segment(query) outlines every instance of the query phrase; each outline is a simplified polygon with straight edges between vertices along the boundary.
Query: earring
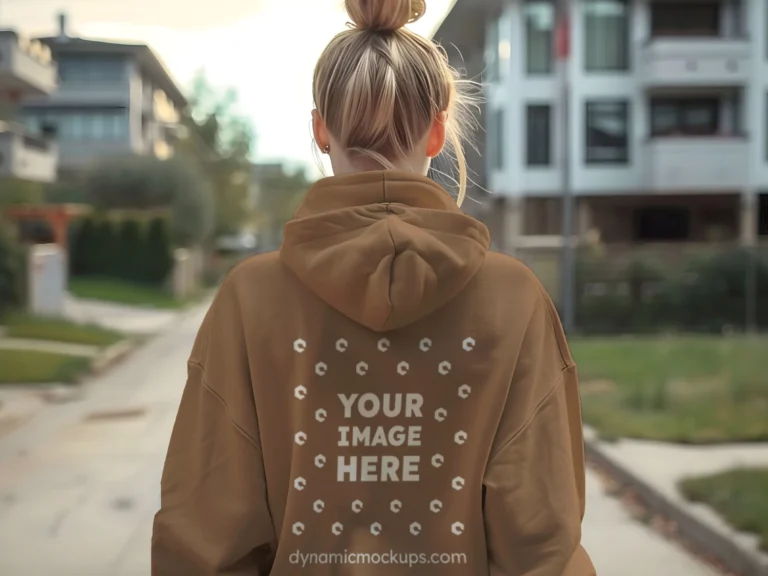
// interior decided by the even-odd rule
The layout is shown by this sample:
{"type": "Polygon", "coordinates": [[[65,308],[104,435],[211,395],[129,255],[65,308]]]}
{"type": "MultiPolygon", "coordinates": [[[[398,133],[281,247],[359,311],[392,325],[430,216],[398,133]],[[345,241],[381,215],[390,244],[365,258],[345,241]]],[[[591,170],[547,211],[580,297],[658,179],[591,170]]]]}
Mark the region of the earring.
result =
{"type": "Polygon", "coordinates": [[[328,145],[326,145],[323,150],[324,154],[329,154],[330,150],[330,146],[328,145]]]}

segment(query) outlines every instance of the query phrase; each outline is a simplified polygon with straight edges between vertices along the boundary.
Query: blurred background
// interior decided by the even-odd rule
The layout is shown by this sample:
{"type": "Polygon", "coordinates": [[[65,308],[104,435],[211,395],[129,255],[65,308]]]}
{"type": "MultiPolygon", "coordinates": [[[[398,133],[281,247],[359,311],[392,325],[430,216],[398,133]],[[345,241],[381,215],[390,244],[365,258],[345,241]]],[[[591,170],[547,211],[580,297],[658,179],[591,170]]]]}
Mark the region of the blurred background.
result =
{"type": "MultiPolygon", "coordinates": [[[[534,270],[556,302],[578,363],[589,461],[584,539],[601,575],[768,575],[768,377],[763,365],[768,325],[768,7],[763,0],[429,0],[427,15],[412,28],[444,46],[453,65],[484,88],[479,127],[468,150],[471,185],[463,208],[489,226],[494,249],[519,257],[534,270]]],[[[148,576],[151,519],[158,506],[159,475],[185,376],[185,361],[212,294],[234,264],[251,255],[280,248],[282,229],[311,183],[330,170],[313,150],[310,121],[312,69],[322,49],[347,20],[339,0],[223,0],[193,8],[180,0],[113,2],[94,0],[0,0],[0,576],[148,576]]],[[[452,191],[456,182],[449,159],[437,159],[431,175],[452,191]]]]}

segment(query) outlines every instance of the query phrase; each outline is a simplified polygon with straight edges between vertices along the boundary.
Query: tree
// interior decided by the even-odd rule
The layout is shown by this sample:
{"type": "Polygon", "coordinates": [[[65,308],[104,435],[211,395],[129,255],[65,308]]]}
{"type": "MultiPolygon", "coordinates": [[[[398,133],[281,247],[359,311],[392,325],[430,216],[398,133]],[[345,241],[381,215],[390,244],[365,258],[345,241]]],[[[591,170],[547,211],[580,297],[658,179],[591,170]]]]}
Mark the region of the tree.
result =
{"type": "Polygon", "coordinates": [[[257,164],[257,173],[259,181],[259,202],[258,206],[259,220],[259,227],[261,231],[261,242],[267,250],[276,249],[281,241],[281,232],[284,225],[287,221],[291,220],[295,211],[311,184],[302,170],[291,173],[279,168],[267,167],[262,174],[257,164]]]}
{"type": "Polygon", "coordinates": [[[41,183],[17,179],[9,179],[7,180],[0,180],[0,205],[23,204],[39,204],[46,201],[45,186],[41,183]]]}
{"type": "Polygon", "coordinates": [[[213,227],[213,195],[205,176],[194,162],[184,157],[161,160],[151,156],[128,156],[108,159],[97,165],[89,174],[85,183],[86,192],[90,201],[98,208],[106,210],[147,210],[168,209],[172,211],[171,235],[173,242],[182,246],[190,246],[204,242],[211,234],[213,227]]]}
{"type": "Polygon", "coordinates": [[[248,201],[250,185],[251,154],[254,148],[254,133],[250,122],[236,112],[238,98],[236,92],[231,89],[222,93],[211,86],[203,72],[198,72],[192,84],[189,111],[182,119],[188,135],[181,143],[181,152],[196,162],[202,169],[213,190],[216,209],[215,235],[238,233],[251,216],[248,201]]]}

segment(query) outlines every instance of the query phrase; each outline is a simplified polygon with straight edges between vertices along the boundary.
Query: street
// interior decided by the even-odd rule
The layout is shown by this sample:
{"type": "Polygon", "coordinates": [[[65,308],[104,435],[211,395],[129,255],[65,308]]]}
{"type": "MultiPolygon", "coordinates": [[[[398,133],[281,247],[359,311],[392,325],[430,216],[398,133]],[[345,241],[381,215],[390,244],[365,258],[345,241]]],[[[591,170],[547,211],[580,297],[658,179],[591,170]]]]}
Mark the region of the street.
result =
{"type": "MultiPolygon", "coordinates": [[[[165,451],[185,378],[186,359],[205,309],[199,308],[187,314],[112,372],[87,384],[87,395],[82,401],[48,407],[22,429],[0,440],[0,573],[4,576],[145,576],[149,575],[149,548],[152,518],[159,504],[159,481],[165,451]]],[[[584,526],[584,544],[594,561],[599,575],[634,576],[700,576],[714,574],[689,555],[642,524],[634,522],[618,501],[604,494],[598,477],[590,471],[587,480],[587,514],[584,526]]]]}

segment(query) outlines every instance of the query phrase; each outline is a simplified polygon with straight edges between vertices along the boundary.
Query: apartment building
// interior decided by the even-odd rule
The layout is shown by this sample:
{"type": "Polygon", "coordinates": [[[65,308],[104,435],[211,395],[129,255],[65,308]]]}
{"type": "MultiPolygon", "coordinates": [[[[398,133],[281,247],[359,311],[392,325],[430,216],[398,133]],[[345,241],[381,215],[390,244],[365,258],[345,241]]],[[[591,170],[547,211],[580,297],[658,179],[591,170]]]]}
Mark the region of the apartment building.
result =
{"type": "Polygon", "coordinates": [[[60,176],[75,176],[90,164],[107,156],[131,154],[153,154],[161,158],[171,156],[179,125],[180,112],[187,106],[187,100],[162,63],[147,45],[97,41],[69,36],[66,15],[60,15],[58,35],[39,39],[51,52],[58,65],[59,86],[52,94],[24,101],[23,114],[28,129],[42,133],[47,127],[55,128],[60,145],[60,176]]]}
{"type": "Polygon", "coordinates": [[[41,182],[52,182],[56,176],[58,148],[52,134],[45,132],[33,134],[28,131],[18,117],[20,103],[27,97],[43,97],[53,92],[57,85],[57,71],[48,48],[41,43],[29,39],[11,30],[0,30],[0,180],[25,180],[41,182]]]}
{"type": "Polygon", "coordinates": [[[558,154],[564,123],[568,128],[568,162],[572,192],[576,198],[575,230],[581,240],[598,238],[605,244],[633,244],[651,242],[727,242],[753,244],[768,225],[768,7],[763,0],[571,0],[569,23],[569,97],[566,117],[559,108],[555,58],[555,6],[551,0],[458,0],[435,36],[446,46],[453,42],[462,48],[463,66],[471,76],[481,74],[486,87],[484,164],[475,166],[493,197],[481,211],[499,245],[510,253],[521,247],[561,245],[561,183],[564,163],[558,154]]]}

